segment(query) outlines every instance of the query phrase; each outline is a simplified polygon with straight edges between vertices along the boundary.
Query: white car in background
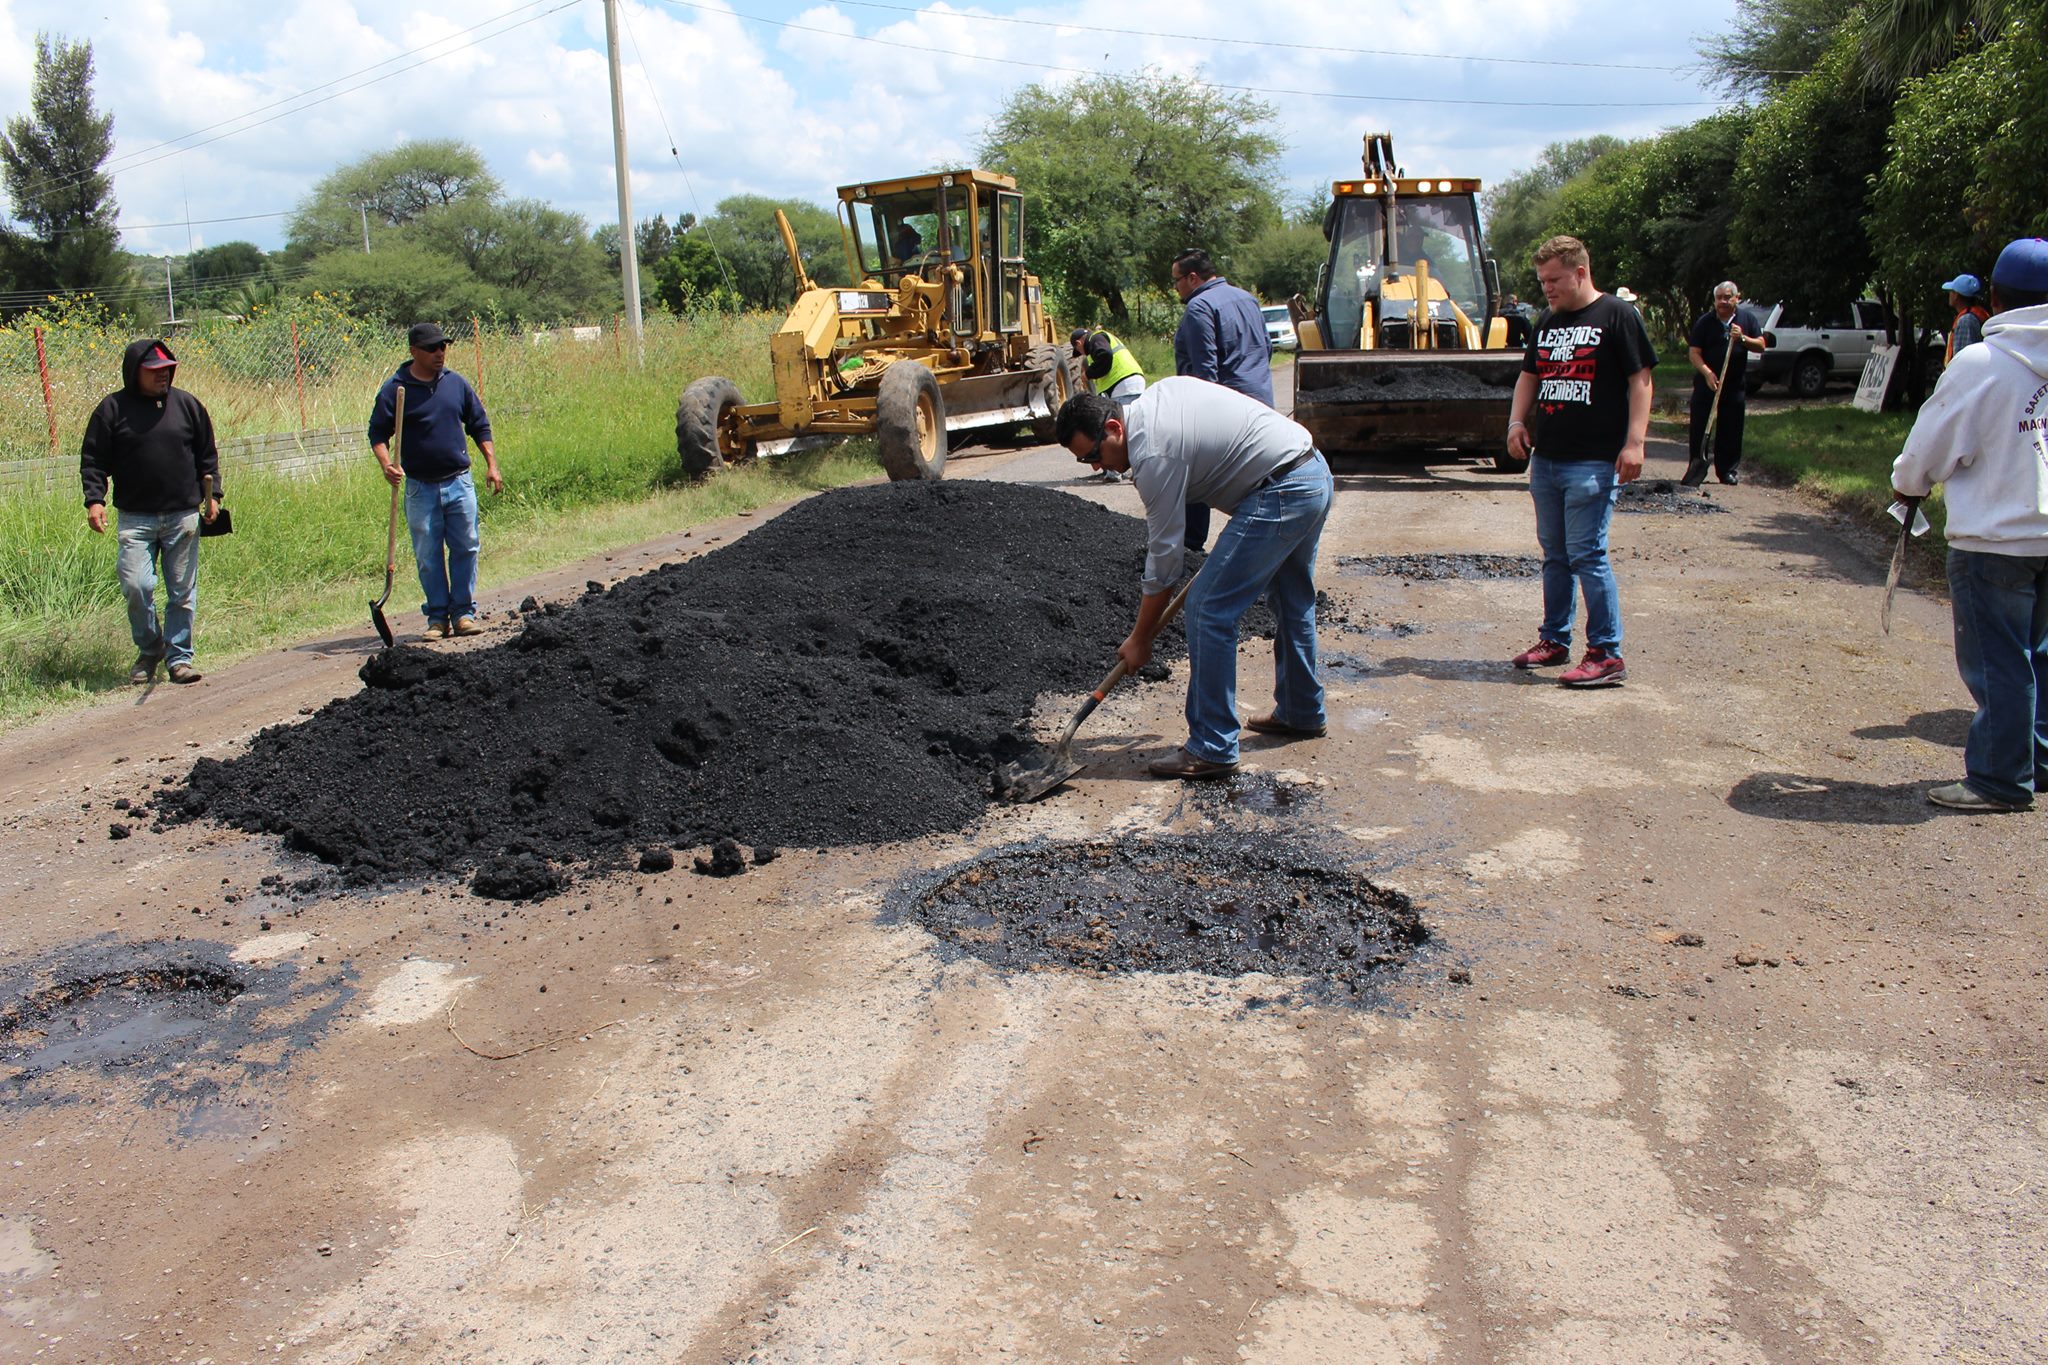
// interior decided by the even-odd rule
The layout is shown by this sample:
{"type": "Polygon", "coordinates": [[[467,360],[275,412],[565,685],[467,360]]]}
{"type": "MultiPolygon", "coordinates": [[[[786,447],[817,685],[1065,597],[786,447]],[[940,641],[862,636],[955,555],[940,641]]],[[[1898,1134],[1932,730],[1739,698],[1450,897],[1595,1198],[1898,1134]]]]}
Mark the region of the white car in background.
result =
{"type": "Polygon", "coordinates": [[[1292,351],[1298,348],[1298,338],[1288,309],[1285,305],[1263,306],[1262,313],[1270,346],[1275,351],[1292,351]]]}

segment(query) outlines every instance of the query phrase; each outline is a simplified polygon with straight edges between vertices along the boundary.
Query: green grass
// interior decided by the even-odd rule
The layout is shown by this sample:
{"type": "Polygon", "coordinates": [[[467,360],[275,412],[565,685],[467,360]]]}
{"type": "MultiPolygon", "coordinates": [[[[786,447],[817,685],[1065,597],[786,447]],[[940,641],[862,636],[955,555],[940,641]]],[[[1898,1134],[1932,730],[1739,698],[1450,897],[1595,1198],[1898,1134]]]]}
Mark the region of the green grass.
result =
{"type": "MultiPolygon", "coordinates": [[[[1763,468],[1811,496],[1871,526],[1893,526],[1884,511],[1892,501],[1890,472],[1913,421],[1910,413],[1869,413],[1845,405],[1748,413],[1744,436],[1744,465],[1763,468]]],[[[1932,555],[1945,554],[1945,507],[1939,489],[1921,505],[1933,529],[1917,543],[1932,555]]],[[[1682,418],[1674,435],[1685,440],[1682,418]]]]}
{"type": "MultiPolygon", "coordinates": [[[[495,439],[507,485],[502,496],[483,495],[484,587],[747,509],[875,476],[873,443],[862,441],[729,473],[698,487],[679,482],[673,426],[676,398],[689,377],[727,373],[752,397],[769,392],[765,320],[742,320],[651,335],[645,367],[607,348],[558,343],[485,375],[495,439]]],[[[196,641],[203,668],[334,628],[368,628],[366,601],[380,591],[390,493],[365,448],[361,461],[302,476],[231,470],[227,482],[237,530],[202,547],[196,641]]],[[[119,688],[133,654],[114,571],[114,538],[90,533],[73,483],[47,492],[12,492],[0,501],[0,730],[119,688]]],[[[393,601],[409,614],[417,590],[403,543],[393,601]]]]}

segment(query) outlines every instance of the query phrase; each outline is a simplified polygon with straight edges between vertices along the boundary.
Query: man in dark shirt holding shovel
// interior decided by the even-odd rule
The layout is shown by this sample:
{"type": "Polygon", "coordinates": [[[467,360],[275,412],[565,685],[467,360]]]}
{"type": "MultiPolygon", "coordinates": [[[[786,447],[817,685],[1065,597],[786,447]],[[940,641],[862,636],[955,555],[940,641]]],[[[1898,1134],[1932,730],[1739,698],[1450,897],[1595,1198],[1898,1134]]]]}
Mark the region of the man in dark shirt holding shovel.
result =
{"type": "Polygon", "coordinates": [[[429,635],[464,636],[479,634],[475,600],[481,527],[467,441],[474,439],[485,460],[487,481],[494,495],[503,488],[488,418],[479,395],[460,374],[446,368],[448,340],[439,324],[421,322],[409,329],[410,362],[400,366],[378,391],[368,429],[369,442],[385,477],[394,486],[405,480],[405,511],[425,600],[422,606],[429,635]],[[406,392],[400,466],[391,462],[389,445],[395,430],[396,397],[401,384],[406,392]]]}
{"type": "Polygon", "coordinates": [[[1688,338],[1690,363],[1696,375],[1690,403],[1690,461],[1683,483],[1695,487],[1704,481],[1710,459],[1721,483],[1738,484],[1746,405],[1746,368],[1749,355],[1766,349],[1762,325],[1741,303],[1738,285],[1725,280],[1715,287],[1713,308],[1696,320],[1688,338]]]}

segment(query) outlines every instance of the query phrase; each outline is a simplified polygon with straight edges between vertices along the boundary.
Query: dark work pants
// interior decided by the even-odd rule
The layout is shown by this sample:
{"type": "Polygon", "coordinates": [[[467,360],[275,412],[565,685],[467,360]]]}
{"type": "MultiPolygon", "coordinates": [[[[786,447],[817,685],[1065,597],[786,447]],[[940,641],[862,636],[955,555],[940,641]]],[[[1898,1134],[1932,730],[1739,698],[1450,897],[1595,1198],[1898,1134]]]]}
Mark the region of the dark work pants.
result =
{"type": "Polygon", "coordinates": [[[1207,504],[1188,502],[1185,506],[1185,524],[1184,545],[1187,550],[1200,551],[1206,548],[1210,531],[1211,509],[1207,504]]]}
{"type": "MultiPolygon", "coordinates": [[[[1711,458],[1716,474],[1724,478],[1737,470],[1741,459],[1746,397],[1741,384],[1731,380],[1721,400],[1721,410],[1714,434],[1711,458]]],[[[1701,448],[1706,425],[1713,402],[1713,393],[1697,381],[1693,389],[1690,411],[1690,431],[1689,450],[1692,466],[1698,468],[1709,455],[1701,448]]]]}

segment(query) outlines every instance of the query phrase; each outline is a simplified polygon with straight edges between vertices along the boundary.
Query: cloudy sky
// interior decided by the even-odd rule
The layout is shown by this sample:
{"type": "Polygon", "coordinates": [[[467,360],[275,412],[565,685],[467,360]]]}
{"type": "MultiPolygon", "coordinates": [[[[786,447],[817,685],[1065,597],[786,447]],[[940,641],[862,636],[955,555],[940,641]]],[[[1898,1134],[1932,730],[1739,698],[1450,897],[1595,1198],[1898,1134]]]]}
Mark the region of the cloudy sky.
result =
{"type": "MultiPolygon", "coordinates": [[[[1362,133],[1388,128],[1409,171],[1499,177],[1529,164],[1548,141],[1603,132],[1634,137],[1705,115],[1721,99],[1697,71],[1698,40],[1729,25],[1735,0],[1661,6],[1634,0],[1124,0],[1119,5],[769,0],[622,0],[622,42],[635,217],[709,211],[724,195],[744,191],[829,202],[835,184],[969,162],[983,126],[1009,93],[1026,84],[1063,85],[1082,73],[1156,71],[1255,92],[1276,107],[1283,188],[1291,197],[1357,170],[1362,133]]],[[[601,224],[616,219],[602,0],[456,0],[432,7],[387,0],[0,0],[0,113],[25,113],[37,31],[93,42],[98,106],[116,117],[115,186],[127,248],[156,254],[240,239],[280,247],[286,214],[333,167],[414,137],[457,137],[478,146],[511,194],[544,199],[601,224]]]]}

